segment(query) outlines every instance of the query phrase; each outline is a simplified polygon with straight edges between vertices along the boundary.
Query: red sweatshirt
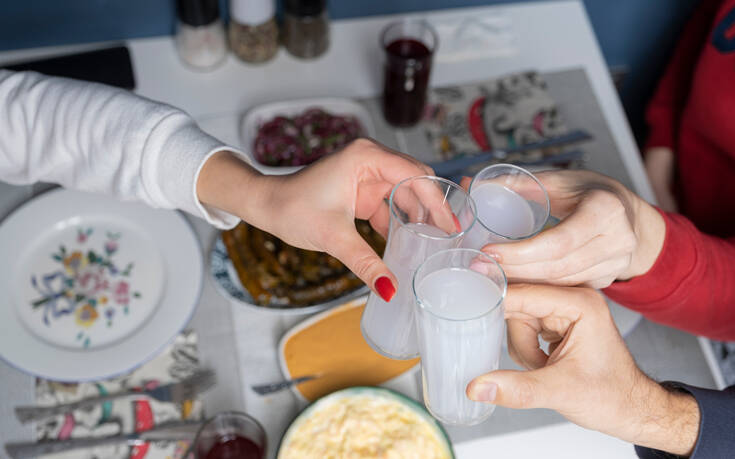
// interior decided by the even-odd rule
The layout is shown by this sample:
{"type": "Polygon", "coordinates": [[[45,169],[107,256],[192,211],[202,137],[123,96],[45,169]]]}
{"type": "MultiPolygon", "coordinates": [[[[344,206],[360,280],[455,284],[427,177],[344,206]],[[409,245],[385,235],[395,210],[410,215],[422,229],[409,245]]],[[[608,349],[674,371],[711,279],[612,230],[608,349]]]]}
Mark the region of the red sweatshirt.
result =
{"type": "Polygon", "coordinates": [[[650,131],[647,147],[663,146],[671,148],[676,153],[678,174],[676,192],[682,213],[687,216],[704,232],[721,236],[735,236],[735,0],[703,0],[689,21],[671,60],[648,108],[647,115],[650,131]]]}
{"type": "Polygon", "coordinates": [[[688,220],[680,215],[661,212],[666,222],[666,234],[661,253],[651,269],[646,274],[625,282],[616,282],[603,292],[615,301],[641,313],[651,320],[693,333],[721,340],[735,341],[735,238],[723,239],[703,234],[688,220]]]}

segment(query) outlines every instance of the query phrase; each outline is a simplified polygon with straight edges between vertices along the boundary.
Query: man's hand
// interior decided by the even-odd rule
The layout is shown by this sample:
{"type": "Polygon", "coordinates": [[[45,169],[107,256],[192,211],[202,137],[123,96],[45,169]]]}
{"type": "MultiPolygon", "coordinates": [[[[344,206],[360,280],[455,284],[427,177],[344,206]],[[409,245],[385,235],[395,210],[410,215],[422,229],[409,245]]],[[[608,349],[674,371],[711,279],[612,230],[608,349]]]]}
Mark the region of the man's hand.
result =
{"type": "Polygon", "coordinates": [[[569,420],[585,428],[594,429],[633,443],[682,455],[690,454],[698,437],[699,410],[695,399],[688,395],[670,392],[649,378],[638,369],[612,319],[607,306],[600,294],[591,289],[529,285],[510,286],[504,303],[508,325],[508,349],[514,360],[530,371],[496,371],[478,377],[467,386],[468,398],[517,409],[536,408],[549,408],[557,411],[569,420]],[[538,347],[538,336],[550,343],[548,356],[538,347]]]}
{"type": "Polygon", "coordinates": [[[523,282],[544,283],[566,286],[582,285],[602,289],[616,280],[625,280],[644,274],[651,268],[662,248],[665,234],[665,223],[658,211],[613,179],[590,171],[554,171],[536,174],[549,193],[552,215],[563,220],[559,224],[529,239],[517,242],[487,245],[482,250],[498,260],[510,280],[523,282]]]}

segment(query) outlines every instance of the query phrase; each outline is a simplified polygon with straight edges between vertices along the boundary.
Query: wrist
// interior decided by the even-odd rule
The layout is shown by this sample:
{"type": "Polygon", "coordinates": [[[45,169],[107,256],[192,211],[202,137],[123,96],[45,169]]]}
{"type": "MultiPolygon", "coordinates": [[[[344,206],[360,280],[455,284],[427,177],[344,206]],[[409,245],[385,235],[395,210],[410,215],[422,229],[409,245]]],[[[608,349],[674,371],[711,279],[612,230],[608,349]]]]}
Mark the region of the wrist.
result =
{"type": "Polygon", "coordinates": [[[666,224],[658,210],[640,198],[630,193],[634,202],[632,206],[634,231],[636,236],[636,242],[628,269],[619,276],[617,280],[628,280],[646,274],[653,266],[658,258],[663,247],[666,233],[666,224]]]}
{"type": "Polygon", "coordinates": [[[651,381],[654,385],[647,399],[638,403],[639,411],[637,418],[637,431],[629,441],[641,446],[664,451],[681,456],[690,456],[696,444],[699,432],[700,414],[698,403],[694,397],[688,393],[674,389],[670,389],[651,381]]]}
{"type": "Polygon", "coordinates": [[[269,176],[265,176],[240,159],[233,153],[227,150],[223,150],[211,156],[202,167],[197,183],[197,196],[201,203],[235,215],[242,219],[257,226],[261,226],[263,221],[268,220],[269,200],[272,193],[270,183],[269,176]]]}

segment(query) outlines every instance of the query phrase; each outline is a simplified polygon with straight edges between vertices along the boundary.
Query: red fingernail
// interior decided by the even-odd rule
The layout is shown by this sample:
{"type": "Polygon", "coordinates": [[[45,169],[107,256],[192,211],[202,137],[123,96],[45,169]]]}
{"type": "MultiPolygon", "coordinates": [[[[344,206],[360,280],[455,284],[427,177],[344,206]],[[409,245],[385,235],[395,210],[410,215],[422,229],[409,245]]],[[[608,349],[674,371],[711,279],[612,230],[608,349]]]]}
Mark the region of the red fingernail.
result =
{"type": "Polygon", "coordinates": [[[391,280],[386,276],[380,276],[375,283],[375,289],[384,301],[390,302],[396,292],[396,289],[391,280]]]}
{"type": "Polygon", "coordinates": [[[452,214],[456,230],[458,233],[462,231],[462,228],[458,218],[455,214],[452,214]]]}

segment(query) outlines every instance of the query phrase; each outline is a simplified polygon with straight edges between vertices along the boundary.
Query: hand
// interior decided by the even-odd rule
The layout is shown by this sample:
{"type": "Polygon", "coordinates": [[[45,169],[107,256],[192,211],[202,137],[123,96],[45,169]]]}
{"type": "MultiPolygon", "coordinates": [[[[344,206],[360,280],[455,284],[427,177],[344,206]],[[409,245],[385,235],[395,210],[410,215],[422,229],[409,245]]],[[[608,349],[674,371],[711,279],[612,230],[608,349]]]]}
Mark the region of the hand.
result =
{"type": "Polygon", "coordinates": [[[510,286],[504,302],[508,327],[508,349],[515,361],[531,371],[495,371],[478,377],[468,385],[467,394],[470,399],[518,409],[535,408],[549,408],[557,411],[569,420],[583,427],[596,430],[636,444],[677,454],[690,454],[697,440],[700,414],[696,400],[689,395],[668,391],[642,373],[637,367],[614,323],[604,300],[595,290],[532,285],[510,286]],[[550,343],[548,356],[538,347],[538,335],[550,343]]]}
{"type": "Polygon", "coordinates": [[[675,164],[675,158],[674,153],[670,148],[664,147],[655,147],[648,150],[645,155],[645,169],[657,200],[660,208],[668,212],[678,212],[678,206],[676,200],[672,191],[673,187],[675,164]]]}
{"type": "Polygon", "coordinates": [[[355,218],[368,220],[377,231],[386,236],[389,225],[389,210],[385,201],[394,185],[406,178],[421,175],[433,175],[433,170],[409,156],[394,152],[370,140],[360,139],[353,142],[340,152],[327,156],[294,174],[278,176],[265,176],[258,173],[231,154],[216,155],[206,163],[200,174],[198,193],[201,201],[239,216],[244,220],[296,247],[326,252],[336,257],[388,302],[396,291],[397,279],[357,231],[354,225],[355,218]]]}
{"type": "Polygon", "coordinates": [[[590,171],[553,171],[540,173],[536,176],[544,185],[549,195],[552,215],[562,219],[560,223],[532,238],[516,242],[486,245],[483,250],[499,262],[510,280],[523,282],[544,283],[567,286],[582,285],[603,289],[616,280],[625,280],[644,274],[651,268],[662,248],[665,234],[665,223],[658,211],[613,179],[590,171]]]}

